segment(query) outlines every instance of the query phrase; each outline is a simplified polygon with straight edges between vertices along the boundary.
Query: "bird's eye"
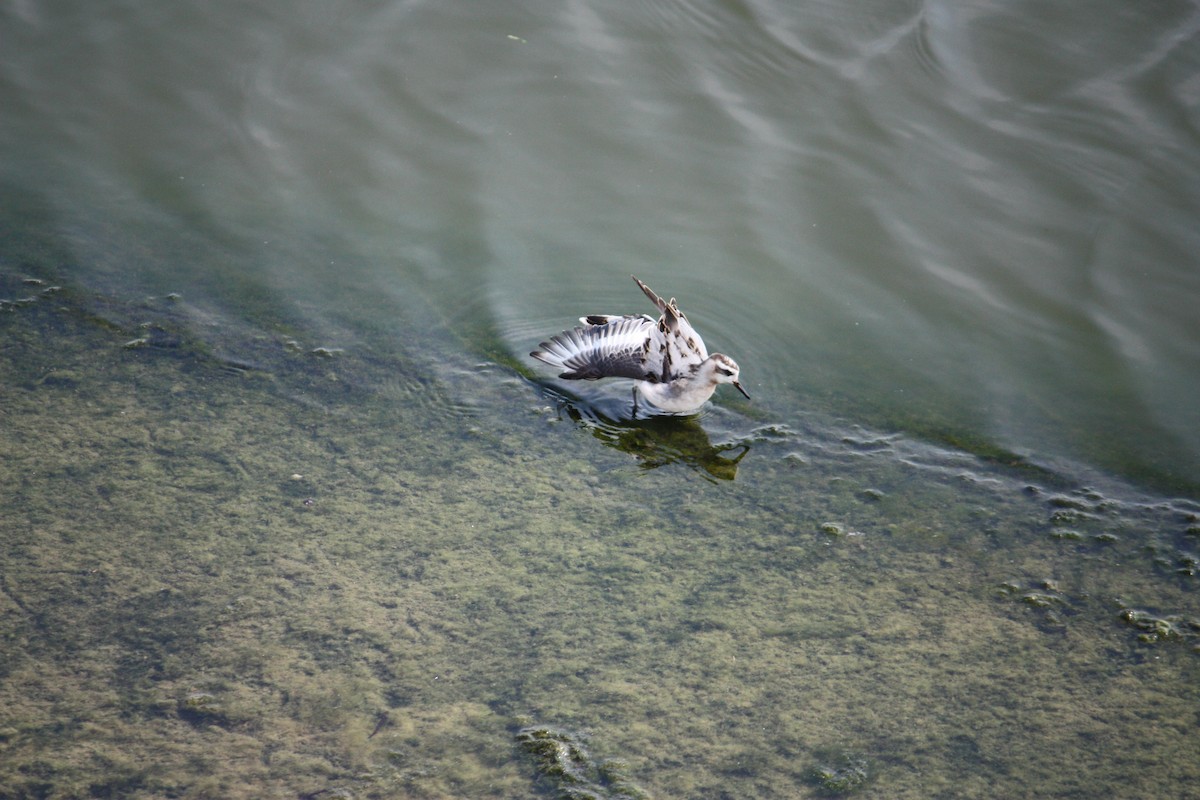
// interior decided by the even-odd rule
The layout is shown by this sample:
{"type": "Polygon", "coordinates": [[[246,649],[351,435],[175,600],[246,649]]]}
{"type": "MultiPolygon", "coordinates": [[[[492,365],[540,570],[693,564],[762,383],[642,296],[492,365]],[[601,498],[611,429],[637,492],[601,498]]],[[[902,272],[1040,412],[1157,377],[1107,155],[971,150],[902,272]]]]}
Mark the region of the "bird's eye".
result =
{"type": "Polygon", "coordinates": [[[727,376],[731,376],[733,374],[732,371],[725,369],[719,369],[718,371],[722,374],[727,376]]]}

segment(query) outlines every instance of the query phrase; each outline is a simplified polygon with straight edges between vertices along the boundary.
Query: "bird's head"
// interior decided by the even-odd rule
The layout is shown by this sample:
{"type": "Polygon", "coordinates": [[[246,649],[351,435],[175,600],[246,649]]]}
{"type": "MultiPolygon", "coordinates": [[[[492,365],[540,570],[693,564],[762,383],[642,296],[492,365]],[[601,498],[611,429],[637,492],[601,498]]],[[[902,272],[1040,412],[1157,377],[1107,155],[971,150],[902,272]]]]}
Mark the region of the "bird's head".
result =
{"type": "Polygon", "coordinates": [[[711,371],[712,377],[718,384],[725,383],[730,383],[749,400],[750,396],[739,382],[740,369],[737,363],[731,358],[719,353],[713,353],[704,364],[711,371]]]}

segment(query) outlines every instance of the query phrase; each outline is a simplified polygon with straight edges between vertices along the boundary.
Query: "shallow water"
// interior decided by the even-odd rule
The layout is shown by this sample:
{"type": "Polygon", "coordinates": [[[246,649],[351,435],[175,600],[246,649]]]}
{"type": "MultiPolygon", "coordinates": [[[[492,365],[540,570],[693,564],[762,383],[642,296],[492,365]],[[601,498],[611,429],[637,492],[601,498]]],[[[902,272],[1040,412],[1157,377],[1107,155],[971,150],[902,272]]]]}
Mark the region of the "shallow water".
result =
{"type": "MultiPolygon", "coordinates": [[[[338,790],[351,796],[516,797],[551,786],[513,738],[530,724],[581,736],[595,759],[616,760],[645,797],[820,796],[819,775],[866,775],[862,796],[1081,796],[1163,796],[1195,784],[1200,742],[1194,734],[1200,619],[1195,590],[1200,503],[1152,498],[1119,485],[1073,486],[1062,476],[1029,467],[1005,467],[894,435],[819,427],[758,426],[738,441],[749,453],[737,462],[704,429],[725,427],[728,412],[623,431],[578,424],[510,370],[488,362],[426,365],[392,351],[325,352],[293,331],[277,330],[253,367],[196,338],[180,300],[153,298],[124,303],[8,277],[9,295],[32,292],[3,315],[4,420],[3,718],[0,781],[12,796],[294,797],[338,790]]],[[[635,795],[597,782],[610,798],[635,795]]]]}
{"type": "Polygon", "coordinates": [[[1186,796],[1196,782],[1200,546],[1196,199],[1196,10],[1185,5],[1082,14],[1009,6],[700,4],[505,6],[408,3],[106,8],[16,3],[0,9],[0,149],[0,508],[0,793],[18,797],[193,796],[519,797],[562,790],[530,741],[565,742],[591,759],[580,778],[600,797],[742,796],[987,797],[1186,796]],[[628,387],[556,384],[524,354],[582,313],[647,311],[629,272],[679,300],[710,346],[738,358],[753,403],[727,389],[698,418],[621,425],[603,417],[628,387]]]}

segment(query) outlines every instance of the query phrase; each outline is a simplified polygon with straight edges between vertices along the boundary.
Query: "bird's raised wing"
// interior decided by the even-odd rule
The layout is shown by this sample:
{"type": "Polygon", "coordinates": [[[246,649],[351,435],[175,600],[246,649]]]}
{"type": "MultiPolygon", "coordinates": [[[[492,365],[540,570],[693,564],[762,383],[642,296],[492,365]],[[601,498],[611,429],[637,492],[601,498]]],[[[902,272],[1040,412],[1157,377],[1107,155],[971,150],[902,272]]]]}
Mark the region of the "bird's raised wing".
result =
{"type": "Polygon", "coordinates": [[[678,309],[675,298],[665,301],[645,284],[634,276],[636,283],[662,313],[656,327],[657,336],[651,347],[659,352],[658,361],[659,381],[667,382],[695,371],[708,357],[703,340],[690,324],[683,312],[678,309]]]}
{"type": "Polygon", "coordinates": [[[560,333],[542,344],[530,355],[552,366],[565,369],[558,377],[565,379],[584,379],[593,380],[608,377],[618,377],[655,381],[661,380],[661,360],[656,354],[660,338],[657,324],[647,315],[605,316],[597,315],[584,319],[590,324],[560,333]]]}

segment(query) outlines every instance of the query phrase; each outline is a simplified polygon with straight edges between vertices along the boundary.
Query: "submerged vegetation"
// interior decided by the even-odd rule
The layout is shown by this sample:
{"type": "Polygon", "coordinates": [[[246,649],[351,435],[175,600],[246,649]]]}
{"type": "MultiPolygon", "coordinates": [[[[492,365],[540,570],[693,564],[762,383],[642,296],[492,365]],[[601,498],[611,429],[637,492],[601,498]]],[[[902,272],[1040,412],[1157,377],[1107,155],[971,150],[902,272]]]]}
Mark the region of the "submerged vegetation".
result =
{"type": "MultiPolygon", "coordinates": [[[[749,454],[698,440],[692,427],[632,429],[630,447],[605,447],[609,433],[551,412],[523,378],[490,364],[439,371],[379,344],[343,348],[293,327],[266,325],[254,332],[203,329],[185,297],[121,302],[0,272],[0,538],[0,786],[11,797],[528,797],[709,797],[1166,796],[1199,781],[1196,561],[1200,506],[1103,485],[1075,487],[899,437],[815,424],[802,431],[753,423],[713,439],[748,442],[749,454]]],[[[714,414],[707,428],[737,422],[714,414]]]]}
{"type": "Polygon", "coordinates": [[[538,772],[552,785],[555,796],[562,800],[649,800],[648,796],[632,783],[627,775],[628,766],[625,762],[614,760],[597,760],[590,753],[578,734],[543,725],[533,725],[522,728],[516,735],[516,740],[522,749],[533,758],[538,772]]]}
{"type": "Polygon", "coordinates": [[[842,797],[858,792],[865,787],[870,778],[869,761],[863,754],[846,751],[839,751],[826,754],[817,765],[811,768],[809,775],[810,780],[817,788],[821,795],[831,797],[842,797]]]}

